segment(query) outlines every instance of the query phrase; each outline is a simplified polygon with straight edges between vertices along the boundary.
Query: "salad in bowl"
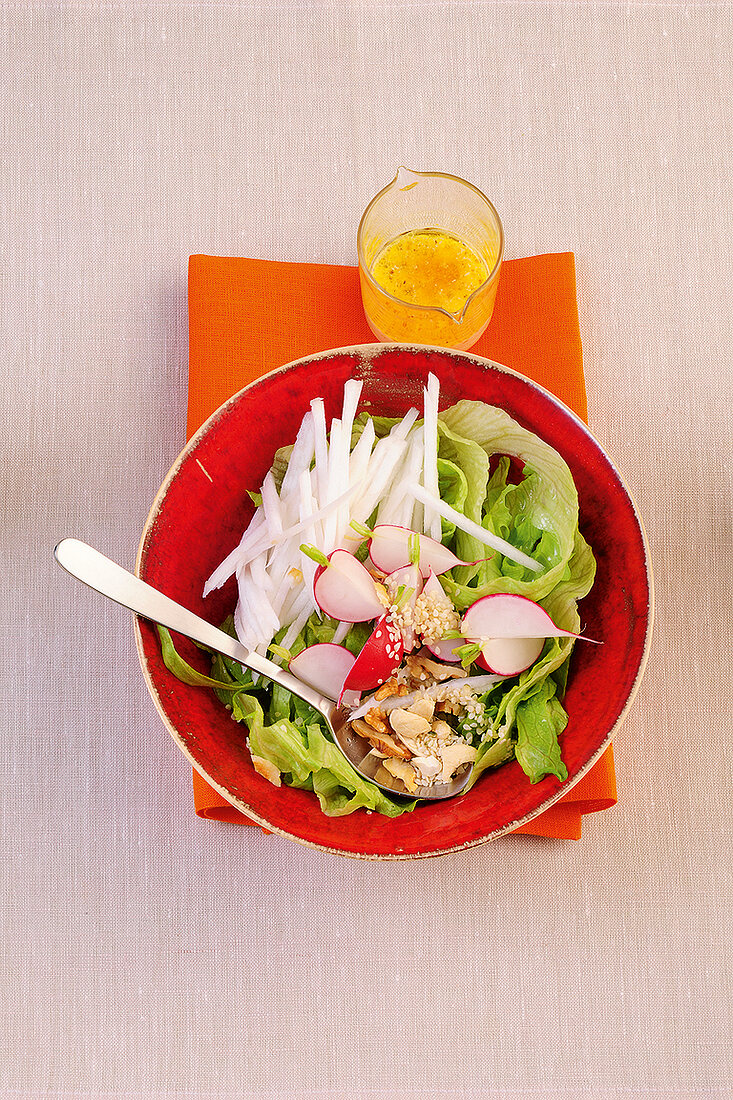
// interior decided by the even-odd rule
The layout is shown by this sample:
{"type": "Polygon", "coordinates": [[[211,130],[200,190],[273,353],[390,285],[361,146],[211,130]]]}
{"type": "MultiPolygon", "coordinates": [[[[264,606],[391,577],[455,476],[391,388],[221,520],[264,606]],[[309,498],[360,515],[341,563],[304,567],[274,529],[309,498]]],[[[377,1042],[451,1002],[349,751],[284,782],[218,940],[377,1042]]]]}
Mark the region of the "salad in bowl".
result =
{"type": "Polygon", "coordinates": [[[577,605],[594,587],[595,554],[579,528],[579,498],[572,472],[559,451],[497,404],[467,397],[445,403],[438,375],[428,370],[419,400],[400,415],[384,415],[363,400],[364,379],[354,376],[344,380],[337,415],[328,417],[323,396],[314,397],[258,484],[246,485],[253,509],[236,542],[205,579],[201,600],[234,585],[235,601],[222,625],[248,649],[265,655],[347,709],[352,730],[364,740],[376,766],[404,787],[404,797],[394,796],[355,771],[332,740],[321,717],[302,700],[222,655],[212,654],[210,670],[203,674],[179,653],[169,633],[159,628],[165,667],[185,683],[211,689],[238,724],[255,772],[271,785],[312,792],[326,817],[341,817],[363,809],[391,819],[416,810],[422,794],[471,768],[467,792],[488,772],[516,761],[527,785],[569,779],[560,741],[569,719],[563,702],[575,646],[602,643],[602,636],[585,636],[577,605]]]}

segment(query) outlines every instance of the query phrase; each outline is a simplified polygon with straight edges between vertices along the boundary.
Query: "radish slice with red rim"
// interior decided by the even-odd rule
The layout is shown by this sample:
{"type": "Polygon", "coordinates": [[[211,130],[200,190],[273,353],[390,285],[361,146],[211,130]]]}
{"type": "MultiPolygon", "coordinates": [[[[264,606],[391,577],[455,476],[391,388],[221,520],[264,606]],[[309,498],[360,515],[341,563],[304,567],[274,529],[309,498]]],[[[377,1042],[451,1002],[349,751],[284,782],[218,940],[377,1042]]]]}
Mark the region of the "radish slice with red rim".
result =
{"type": "Polygon", "coordinates": [[[487,640],[483,645],[481,652],[475,662],[490,672],[507,678],[517,675],[533,665],[540,655],[545,643],[544,638],[495,638],[487,640]]]}
{"type": "Polygon", "coordinates": [[[335,700],[339,698],[345,681],[357,659],[350,651],[343,646],[332,643],[318,643],[305,648],[289,661],[289,670],[298,678],[329,698],[335,700]]]}
{"type": "Polygon", "coordinates": [[[453,639],[441,639],[435,642],[426,643],[427,648],[441,661],[451,663],[458,663],[461,656],[454,651],[467,643],[465,638],[455,638],[453,639]]]}
{"type": "Polygon", "coordinates": [[[546,611],[538,604],[524,596],[506,593],[498,593],[483,597],[470,606],[463,616],[462,630],[467,639],[481,643],[487,639],[544,639],[552,637],[566,637],[591,641],[595,640],[557,627],[546,611]]]}
{"type": "Polygon", "coordinates": [[[324,613],[338,620],[353,623],[366,621],[380,617],[385,609],[379,598],[375,583],[368,571],[354,556],[344,549],[337,549],[329,556],[327,565],[320,566],[315,575],[313,590],[317,604],[324,613]]]}
{"type": "Polygon", "coordinates": [[[347,674],[343,682],[344,691],[351,690],[360,692],[378,687],[390,678],[399,668],[404,652],[403,640],[399,630],[393,625],[388,616],[384,615],[378,622],[347,674]]]}
{"type": "MultiPolygon", "coordinates": [[[[370,556],[375,565],[383,572],[388,574],[409,564],[410,560],[409,541],[416,538],[416,533],[405,527],[386,524],[380,524],[373,529],[370,542],[370,556]]],[[[438,575],[456,566],[475,564],[461,560],[448,548],[433,538],[419,534],[419,564],[422,577],[427,578],[431,572],[438,575]]]]}

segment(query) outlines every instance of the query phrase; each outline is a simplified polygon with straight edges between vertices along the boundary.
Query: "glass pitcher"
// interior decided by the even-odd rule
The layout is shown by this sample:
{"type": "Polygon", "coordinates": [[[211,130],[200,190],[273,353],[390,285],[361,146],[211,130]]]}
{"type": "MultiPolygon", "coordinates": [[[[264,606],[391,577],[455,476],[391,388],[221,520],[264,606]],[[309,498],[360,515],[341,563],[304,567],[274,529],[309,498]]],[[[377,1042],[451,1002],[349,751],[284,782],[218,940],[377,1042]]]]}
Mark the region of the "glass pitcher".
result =
{"type": "MultiPolygon", "coordinates": [[[[416,172],[401,166],[392,182],[372,199],[361,218],[357,236],[359,271],[363,305],[368,324],[378,341],[426,344],[466,350],[476,342],[488,324],[494,308],[504,248],[503,228],[497,211],[487,197],[473,185],[456,176],[434,172],[416,172]],[[429,292],[435,301],[420,305],[413,299],[424,291],[421,285],[415,289],[413,276],[422,281],[421,260],[413,251],[418,237],[422,248],[431,234],[434,248],[455,252],[454,272],[461,255],[469,258],[477,274],[469,294],[457,306],[455,300],[445,307],[451,296],[449,287],[432,285],[429,292]],[[375,277],[375,266],[386,256],[404,255],[407,248],[413,248],[410,278],[400,281],[401,272],[392,265],[386,273],[392,277],[389,290],[375,277]],[[404,238],[396,252],[398,238],[404,238]]],[[[379,278],[385,281],[383,263],[379,278]]]]}

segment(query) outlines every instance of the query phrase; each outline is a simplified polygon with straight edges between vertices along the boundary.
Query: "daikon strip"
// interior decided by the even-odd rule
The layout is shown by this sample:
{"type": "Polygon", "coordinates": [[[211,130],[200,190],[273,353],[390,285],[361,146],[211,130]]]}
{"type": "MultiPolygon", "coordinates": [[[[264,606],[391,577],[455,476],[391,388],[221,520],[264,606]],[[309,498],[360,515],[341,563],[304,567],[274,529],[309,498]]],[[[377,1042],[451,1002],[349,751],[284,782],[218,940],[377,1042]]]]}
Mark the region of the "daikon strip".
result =
{"type": "Polygon", "coordinates": [[[376,442],[364,481],[365,489],[362,495],[356,498],[351,507],[351,520],[363,523],[369,519],[377,506],[384,490],[393,475],[395,468],[407,449],[407,443],[401,439],[396,440],[388,436],[376,442]]]}
{"type": "Polygon", "coordinates": [[[288,628],[280,643],[284,649],[288,649],[298,637],[305,626],[312,612],[312,608],[309,603],[292,622],[288,628]]]}
{"type": "Polygon", "coordinates": [[[273,474],[270,469],[263,482],[261,488],[262,506],[265,517],[265,522],[270,538],[281,534],[283,527],[279,496],[276,488],[273,474]]]}
{"type": "Polygon", "coordinates": [[[253,582],[267,592],[272,592],[274,587],[274,579],[272,571],[266,567],[265,555],[262,555],[253,560],[250,564],[250,571],[253,582]]]}
{"type": "Polygon", "coordinates": [[[438,701],[445,698],[453,691],[467,687],[479,694],[486,691],[492,686],[506,678],[493,674],[484,674],[475,676],[456,678],[436,683],[403,696],[391,696],[377,701],[374,695],[370,696],[349,714],[349,722],[361,717],[375,706],[386,715],[396,708],[407,708],[419,698],[427,696],[438,701]]]}
{"type": "MultiPolygon", "coordinates": [[[[294,568],[293,563],[296,551],[292,543],[287,541],[275,548],[268,556],[266,562],[264,558],[257,560],[263,562],[269,583],[269,587],[263,585],[275,613],[280,618],[282,606],[287,595],[295,584],[302,582],[302,574],[298,573],[297,580],[292,574],[294,568]]],[[[253,579],[259,579],[259,569],[255,569],[255,561],[251,565],[253,579]]]]}
{"type": "MultiPolygon", "coordinates": [[[[351,484],[360,483],[367,485],[374,445],[376,436],[373,421],[369,418],[351,454],[349,462],[349,479],[351,484]]],[[[354,515],[354,507],[356,502],[352,501],[349,511],[346,517],[346,524],[340,533],[339,546],[353,551],[363,538],[350,527],[350,522],[354,515]]]]}
{"type": "MultiPolygon", "coordinates": [[[[434,497],[439,498],[437,458],[438,454],[438,422],[439,382],[434,374],[430,372],[424,392],[424,454],[422,483],[426,491],[434,497]]],[[[434,507],[426,505],[424,517],[424,533],[437,541],[442,539],[441,519],[434,507]]]]}
{"type": "Polygon", "coordinates": [[[419,478],[423,463],[423,430],[421,426],[413,430],[408,439],[408,448],[393,474],[384,496],[378,507],[376,523],[387,523],[398,526],[410,527],[414,505],[414,500],[407,490],[407,484],[419,478]]]}
{"type": "Polygon", "coordinates": [[[360,481],[365,476],[375,439],[375,430],[373,420],[369,419],[365,425],[351,453],[349,461],[349,482],[360,481]]]}
{"type": "Polygon", "coordinates": [[[255,645],[265,641],[269,641],[279,628],[280,624],[278,618],[275,614],[263,589],[254,581],[250,572],[246,569],[238,573],[238,585],[240,601],[245,603],[250,619],[250,630],[255,639],[255,645]]]}
{"type": "Polygon", "coordinates": [[[388,436],[396,440],[405,440],[418,417],[418,410],[412,407],[399,423],[393,426],[388,436]]]}
{"type": "Polygon", "coordinates": [[[234,621],[235,631],[240,642],[249,650],[254,649],[258,641],[255,617],[249,601],[249,588],[246,577],[243,572],[237,579],[238,583],[238,600],[234,614],[234,621]]]}
{"type": "Polygon", "coordinates": [[[365,480],[366,490],[363,498],[357,498],[352,505],[352,519],[365,522],[376,508],[399,463],[408,449],[407,437],[418,416],[417,409],[412,408],[398,424],[394,425],[389,434],[378,441],[373,449],[365,480]]]}
{"type": "Polygon", "coordinates": [[[349,450],[353,426],[359,399],[363,386],[363,382],[355,379],[349,379],[345,384],[342,411],[342,421],[344,428],[344,435],[349,441],[349,450]]]}
{"type": "MultiPolygon", "coordinates": [[[[330,503],[340,497],[342,492],[343,451],[342,438],[342,423],[340,419],[334,418],[331,423],[329,438],[327,488],[325,498],[321,499],[321,504],[330,503]]],[[[323,550],[327,555],[335,547],[338,518],[338,507],[325,517],[323,527],[324,543],[323,550]]],[[[345,469],[348,476],[348,462],[345,469]]]]}
{"type": "Polygon", "coordinates": [[[347,635],[352,625],[351,623],[340,621],[337,626],[332,639],[331,640],[333,644],[341,644],[347,635]]]}
{"type": "Polygon", "coordinates": [[[216,568],[204,585],[203,596],[206,597],[210,592],[220,588],[224,584],[234,575],[240,564],[240,560],[247,552],[250,547],[257,546],[260,542],[264,548],[267,539],[264,512],[258,508],[243,534],[239,543],[216,568]]]}
{"type": "Polygon", "coordinates": [[[291,565],[280,579],[278,586],[271,599],[272,606],[280,621],[280,626],[285,625],[283,612],[287,602],[291,598],[294,591],[301,588],[303,584],[307,585],[311,583],[304,570],[299,569],[299,567],[291,565]]]}
{"type": "Polygon", "coordinates": [[[276,537],[269,539],[259,550],[270,550],[284,541],[300,535],[314,523],[327,517],[335,511],[343,503],[359,492],[362,486],[356,484],[349,487],[346,492],[316,511],[307,519],[281,531],[276,537]]]}
{"type": "Polygon", "coordinates": [[[424,504],[437,510],[439,514],[479,541],[514,561],[535,572],[542,572],[542,565],[503,539],[488,531],[449,505],[439,497],[435,497],[429,493],[421,486],[413,482],[408,488],[415,497],[424,504]]]}
{"type": "Polygon", "coordinates": [[[313,411],[308,411],[303,418],[294,444],[282,482],[280,493],[281,501],[297,490],[299,478],[302,472],[309,469],[315,453],[315,432],[313,411]]]}
{"type": "MultiPolygon", "coordinates": [[[[315,502],[313,498],[311,472],[305,472],[301,475],[299,487],[300,491],[299,514],[304,525],[303,541],[320,547],[322,543],[322,530],[320,524],[311,518],[315,510],[315,502]]],[[[302,571],[306,586],[312,594],[317,565],[313,560],[304,555],[300,555],[302,560],[299,565],[302,571]]],[[[313,602],[317,607],[314,595],[313,602]]]]}
{"type": "Polygon", "coordinates": [[[284,602],[280,618],[282,627],[288,627],[296,617],[299,617],[303,610],[307,609],[309,614],[313,612],[314,608],[314,599],[311,591],[303,585],[298,585],[288,593],[284,602]]]}
{"type": "Polygon", "coordinates": [[[316,485],[316,498],[319,504],[324,504],[326,500],[328,477],[328,445],[326,427],[324,402],[322,398],[316,398],[311,401],[311,410],[313,415],[314,429],[314,446],[316,485]]]}
{"type": "MultiPolygon", "coordinates": [[[[355,379],[349,379],[345,384],[342,410],[341,427],[341,445],[339,486],[341,491],[346,490],[350,482],[351,472],[350,452],[354,420],[363,383],[355,379]]],[[[335,545],[338,546],[349,523],[349,507],[345,504],[338,509],[335,527],[335,545]]]]}

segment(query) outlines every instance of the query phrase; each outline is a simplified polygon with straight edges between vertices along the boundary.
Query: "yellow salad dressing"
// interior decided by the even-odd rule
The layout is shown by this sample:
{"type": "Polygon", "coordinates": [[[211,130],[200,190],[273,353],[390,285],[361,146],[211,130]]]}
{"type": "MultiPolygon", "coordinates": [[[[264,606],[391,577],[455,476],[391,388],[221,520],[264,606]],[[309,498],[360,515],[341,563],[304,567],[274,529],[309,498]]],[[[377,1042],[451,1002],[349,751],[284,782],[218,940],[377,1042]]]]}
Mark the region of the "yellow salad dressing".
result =
{"type": "Polygon", "coordinates": [[[470,295],[487,280],[489,273],[486,262],[465,242],[443,230],[425,228],[404,233],[389,241],[376,256],[371,271],[373,278],[385,290],[396,298],[413,305],[437,307],[455,314],[462,309],[470,295]]]}

